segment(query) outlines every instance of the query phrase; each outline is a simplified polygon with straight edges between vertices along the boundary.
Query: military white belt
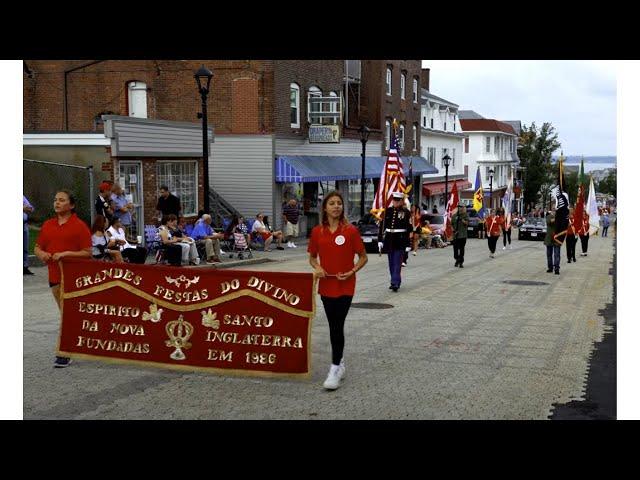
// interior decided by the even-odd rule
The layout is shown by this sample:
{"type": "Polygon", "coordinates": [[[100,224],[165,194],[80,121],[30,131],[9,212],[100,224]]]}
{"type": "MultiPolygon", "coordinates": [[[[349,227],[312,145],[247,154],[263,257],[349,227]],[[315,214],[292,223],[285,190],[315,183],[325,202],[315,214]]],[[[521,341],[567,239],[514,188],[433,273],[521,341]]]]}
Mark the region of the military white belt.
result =
{"type": "Polygon", "coordinates": [[[386,229],[385,231],[389,233],[402,233],[408,231],[405,229],[386,229]]]}

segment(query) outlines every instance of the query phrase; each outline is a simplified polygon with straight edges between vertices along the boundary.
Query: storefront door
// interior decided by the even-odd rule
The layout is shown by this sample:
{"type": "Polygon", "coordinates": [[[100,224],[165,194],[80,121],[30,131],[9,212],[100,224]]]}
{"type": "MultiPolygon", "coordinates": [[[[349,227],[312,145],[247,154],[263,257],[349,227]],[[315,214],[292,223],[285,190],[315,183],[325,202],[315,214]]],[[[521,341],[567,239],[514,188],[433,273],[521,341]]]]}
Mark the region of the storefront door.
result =
{"type": "Polygon", "coordinates": [[[134,204],[134,211],[132,214],[131,236],[135,237],[139,235],[144,236],[144,216],[142,198],[143,198],[142,185],[142,170],[140,162],[124,162],[120,161],[119,166],[118,178],[120,185],[124,188],[125,194],[129,200],[134,204]]]}

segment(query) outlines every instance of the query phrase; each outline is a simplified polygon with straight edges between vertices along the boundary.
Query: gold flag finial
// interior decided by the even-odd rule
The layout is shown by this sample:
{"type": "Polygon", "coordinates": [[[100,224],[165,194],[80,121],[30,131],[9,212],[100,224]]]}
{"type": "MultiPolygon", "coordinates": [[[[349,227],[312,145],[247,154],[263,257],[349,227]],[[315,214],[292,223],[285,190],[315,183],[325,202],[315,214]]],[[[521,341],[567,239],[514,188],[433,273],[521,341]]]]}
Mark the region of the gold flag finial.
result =
{"type": "Polygon", "coordinates": [[[398,128],[399,124],[396,118],[394,118],[392,122],[393,127],[394,131],[394,133],[397,133],[398,128]]]}

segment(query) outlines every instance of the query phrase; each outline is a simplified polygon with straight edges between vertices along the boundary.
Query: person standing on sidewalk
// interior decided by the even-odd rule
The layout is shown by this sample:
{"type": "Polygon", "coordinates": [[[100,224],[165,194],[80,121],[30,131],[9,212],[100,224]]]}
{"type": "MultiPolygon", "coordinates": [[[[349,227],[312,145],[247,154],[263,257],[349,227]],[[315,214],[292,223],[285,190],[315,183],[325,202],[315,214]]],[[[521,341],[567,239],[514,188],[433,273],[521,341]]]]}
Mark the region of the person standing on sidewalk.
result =
{"type": "Polygon", "coordinates": [[[547,259],[547,273],[554,271],[556,275],[559,275],[560,263],[560,250],[561,244],[559,244],[553,239],[556,232],[556,224],[555,209],[553,206],[547,214],[546,221],[547,230],[544,242],[546,247],[547,259]]]}
{"type": "Polygon", "coordinates": [[[589,223],[589,216],[587,212],[583,210],[583,217],[579,229],[579,235],[581,243],[581,247],[582,251],[581,256],[587,256],[589,237],[590,224],[589,223]]]}
{"type": "Polygon", "coordinates": [[[410,218],[410,212],[404,205],[404,193],[395,191],[392,195],[392,206],[386,209],[384,219],[380,223],[378,239],[378,245],[380,253],[387,253],[391,279],[391,283],[389,288],[395,292],[399,289],[401,282],[401,270],[404,257],[405,251],[410,250],[409,241],[409,234],[411,229],[410,218]]]}
{"type": "MultiPolygon", "coordinates": [[[[91,258],[92,244],[91,233],[88,226],[76,215],[75,210],[76,201],[74,196],[67,190],[60,190],[55,194],[54,205],[55,217],[46,221],[43,225],[35,244],[34,253],[42,262],[48,265],[49,283],[52,293],[60,312],[62,312],[62,300],[60,292],[61,273],[58,261],[65,257],[91,258]]],[[[54,368],[63,368],[69,366],[71,358],[57,356],[54,364],[54,368]]]]}
{"type": "Polygon", "coordinates": [[[569,208],[569,223],[567,229],[566,237],[566,241],[567,263],[576,262],[575,254],[576,244],[577,243],[575,221],[575,213],[574,208],[569,208]]]}
{"type": "Polygon", "coordinates": [[[610,221],[608,212],[606,210],[605,212],[602,219],[602,237],[607,237],[608,229],[610,225],[610,221]]]}
{"type": "Polygon", "coordinates": [[[467,227],[469,223],[469,218],[464,205],[460,204],[458,206],[458,210],[452,217],[451,221],[453,233],[453,248],[455,263],[455,267],[463,268],[465,247],[468,234],[467,233],[467,227]]]}
{"type": "Polygon", "coordinates": [[[318,291],[321,297],[329,325],[332,354],[332,363],[327,377],[323,385],[328,391],[337,389],[345,375],[344,352],[344,324],[355,292],[356,272],[362,269],[368,260],[363,242],[357,228],[350,224],[345,217],[343,197],[339,192],[332,191],[324,199],[322,205],[322,223],[313,228],[307,250],[309,254],[309,261],[314,270],[314,275],[320,279],[318,291]],[[354,265],[354,257],[357,253],[359,261],[354,265]]]}
{"type": "Polygon", "coordinates": [[[23,197],[23,275],[35,275],[29,269],[29,235],[28,220],[28,216],[34,209],[24,194],[23,197]]]}
{"type": "Polygon", "coordinates": [[[287,240],[287,247],[292,248],[297,248],[293,241],[293,238],[297,238],[299,234],[298,224],[299,218],[299,210],[296,198],[291,198],[288,203],[283,206],[284,234],[287,240]]]}
{"type": "Polygon", "coordinates": [[[499,239],[501,231],[501,224],[500,217],[496,215],[494,210],[490,210],[490,215],[486,218],[485,223],[488,242],[490,253],[490,258],[495,258],[495,253],[498,239],[499,239]]]}

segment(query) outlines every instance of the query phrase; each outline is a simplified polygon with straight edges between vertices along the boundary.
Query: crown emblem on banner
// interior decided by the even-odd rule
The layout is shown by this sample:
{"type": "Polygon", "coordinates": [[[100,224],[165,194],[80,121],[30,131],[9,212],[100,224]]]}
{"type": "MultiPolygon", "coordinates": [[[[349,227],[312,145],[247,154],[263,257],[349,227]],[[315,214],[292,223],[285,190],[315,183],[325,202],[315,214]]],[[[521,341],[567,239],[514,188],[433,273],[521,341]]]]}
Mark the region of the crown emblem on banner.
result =
{"type": "Polygon", "coordinates": [[[192,344],[188,342],[194,331],[194,327],[188,322],[184,321],[183,316],[181,314],[177,320],[168,322],[165,328],[169,339],[165,341],[166,346],[176,348],[169,357],[175,360],[182,360],[187,359],[182,350],[183,349],[190,349],[192,344]]]}

